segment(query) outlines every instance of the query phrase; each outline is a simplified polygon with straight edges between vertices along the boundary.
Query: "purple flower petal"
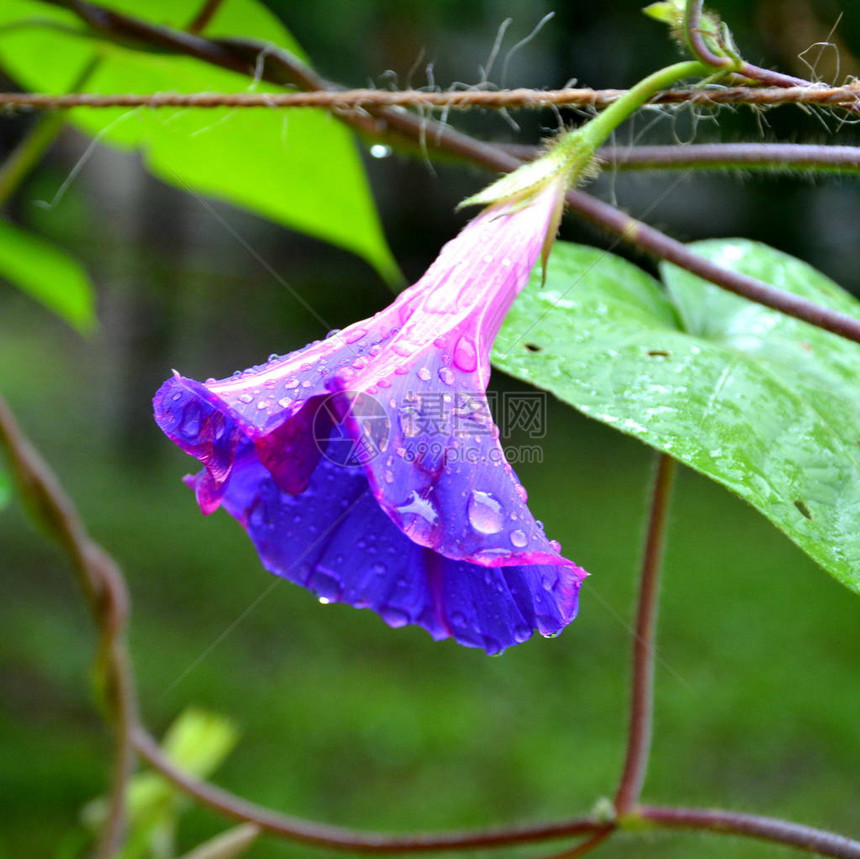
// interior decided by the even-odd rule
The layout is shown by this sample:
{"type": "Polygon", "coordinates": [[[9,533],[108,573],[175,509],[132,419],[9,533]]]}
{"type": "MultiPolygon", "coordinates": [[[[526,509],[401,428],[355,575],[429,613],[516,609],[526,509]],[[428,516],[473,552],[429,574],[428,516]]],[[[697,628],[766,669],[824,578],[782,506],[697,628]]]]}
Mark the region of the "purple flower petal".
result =
{"type": "Polygon", "coordinates": [[[223,505],[247,530],[266,569],[314,591],[324,602],[344,602],[359,608],[373,608],[392,628],[412,624],[425,628],[436,640],[453,636],[459,643],[496,652],[530,638],[536,628],[544,636],[558,633],[576,614],[577,595],[582,579],[576,568],[560,565],[513,566],[489,568],[450,559],[409,539],[381,510],[361,469],[345,468],[323,459],[300,497],[282,492],[249,448],[237,461],[223,505]]]}
{"type": "Polygon", "coordinates": [[[205,514],[222,505],[247,528],[267,569],[316,591],[323,599],[376,609],[390,625],[418,624],[435,636],[494,651],[528,638],[535,628],[545,635],[556,633],[575,616],[579,586],[587,573],[560,555],[559,544],[549,541],[526,506],[526,493],[506,460],[486,402],[490,347],[508,307],[525,283],[558,211],[557,189],[543,189],[528,203],[487,209],[446,246],[422,279],[377,315],[286,356],[219,381],[198,382],[175,375],[155,394],[155,419],[171,439],[205,466],[189,481],[205,514]]]}

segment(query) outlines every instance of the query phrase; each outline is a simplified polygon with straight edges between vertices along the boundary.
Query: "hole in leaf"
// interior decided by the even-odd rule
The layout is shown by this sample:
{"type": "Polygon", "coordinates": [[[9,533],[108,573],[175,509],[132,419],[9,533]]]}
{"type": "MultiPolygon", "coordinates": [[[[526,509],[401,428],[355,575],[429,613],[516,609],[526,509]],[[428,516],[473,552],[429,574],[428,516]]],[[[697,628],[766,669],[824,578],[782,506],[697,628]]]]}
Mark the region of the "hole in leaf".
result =
{"type": "Polygon", "coordinates": [[[801,499],[796,499],[793,503],[802,516],[809,520],[813,520],[813,515],[805,503],[801,499]]]}
{"type": "Polygon", "coordinates": [[[542,352],[542,347],[532,343],[525,343],[524,345],[527,350],[531,352],[542,352]]]}

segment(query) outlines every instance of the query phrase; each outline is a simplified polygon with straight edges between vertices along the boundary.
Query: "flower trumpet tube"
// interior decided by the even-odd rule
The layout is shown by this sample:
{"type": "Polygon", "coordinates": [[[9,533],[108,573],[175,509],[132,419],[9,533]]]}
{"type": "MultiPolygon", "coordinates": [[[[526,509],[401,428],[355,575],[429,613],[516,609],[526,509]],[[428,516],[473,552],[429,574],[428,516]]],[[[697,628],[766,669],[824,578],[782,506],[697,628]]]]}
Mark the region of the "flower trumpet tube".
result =
{"type": "Polygon", "coordinates": [[[169,438],[205,466],[196,476],[186,478],[205,514],[222,506],[246,528],[266,569],[314,591],[323,602],[343,602],[378,612],[389,626],[420,625],[436,639],[449,638],[493,653],[530,638],[535,630],[546,636],[557,634],[576,615],[578,592],[586,572],[561,555],[559,543],[549,540],[526,506],[526,493],[506,459],[486,401],[492,343],[511,303],[525,285],[536,260],[556,231],[565,182],[556,177],[523,196],[493,203],[448,243],[422,278],[378,314],[294,352],[222,380],[199,383],[176,374],[161,387],[154,400],[156,421],[169,438]]]}

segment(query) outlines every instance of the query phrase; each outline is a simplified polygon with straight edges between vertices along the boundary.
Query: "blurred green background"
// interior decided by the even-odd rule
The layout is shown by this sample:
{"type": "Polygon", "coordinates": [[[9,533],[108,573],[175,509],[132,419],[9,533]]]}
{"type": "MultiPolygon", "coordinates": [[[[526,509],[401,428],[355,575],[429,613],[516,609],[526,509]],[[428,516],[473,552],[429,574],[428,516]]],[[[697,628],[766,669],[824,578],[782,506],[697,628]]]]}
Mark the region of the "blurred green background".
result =
{"type": "MultiPolygon", "coordinates": [[[[276,809],[350,826],[408,831],[555,819],[588,811],[598,797],[611,795],[623,756],[631,613],[653,454],[638,443],[552,403],[542,463],[518,467],[535,512],[572,558],[590,571],[578,619],[558,640],[535,639],[493,659],[411,628],[390,631],[375,614],[320,604],[310,594],[264,573],[241,529],[223,512],[205,520],[178,478],[193,464],[162,437],[150,419],[150,397],[174,366],[190,377],[222,376],[325,334],[318,323],[195,198],[161,184],[143,171],[136,156],[96,147],[60,201],[44,208],[89,146],[82,134],[66,130],[8,207],[15,220],[51,238],[84,260],[98,285],[100,329],[84,339],[10,287],[0,289],[0,389],[73,495],[93,533],[125,566],[133,599],[131,644],[146,721],[159,733],[189,704],[224,714],[240,726],[240,742],[214,778],[226,787],[276,809]]],[[[682,471],[674,498],[661,608],[654,754],[645,794],[651,802],[722,806],[780,816],[860,836],[860,604],[752,510],[714,484],[682,471]]],[[[4,702],[0,717],[1,857],[71,856],[82,805],[105,790],[111,746],[89,692],[93,632],[67,563],[13,505],[0,513],[0,673],[4,702]]],[[[508,49],[550,11],[557,12],[535,39],[511,56],[502,82],[503,47],[493,80],[512,86],[625,86],[677,55],[660,26],[640,16],[637,3],[586,4],[525,0],[409,2],[405,0],[269,0],[323,74],[348,85],[425,85],[430,63],[435,84],[476,83],[502,20],[511,17],[508,49]]],[[[853,180],[690,175],[649,214],[649,221],[684,239],[738,235],[764,241],[807,260],[856,294],[860,289],[856,257],[858,196],[853,180]]],[[[488,178],[473,168],[398,155],[377,159],[360,143],[393,254],[413,281],[466,219],[452,208],[488,178]]],[[[360,259],[222,203],[216,211],[333,327],[380,310],[391,293],[360,259]]],[[[807,75],[800,53],[829,34],[838,17],[839,72],[828,47],[816,69],[826,79],[860,71],[860,7],[849,3],[770,0],[719,4],[749,59],[807,75]]],[[[718,121],[686,111],[639,118],[618,142],[759,139],[856,143],[856,129],[819,113],[784,108],[764,113],[722,112],[718,121]]],[[[600,849],[605,857],[789,857],[788,849],[686,833],[615,838],[600,849]]],[[[496,113],[452,114],[451,123],[488,139],[530,144],[558,127],[555,115],[517,113],[518,131],[496,113]]],[[[639,215],[678,177],[606,172],[594,189],[639,215]]],[[[182,817],[178,842],[186,850],[227,826],[216,814],[194,808],[182,817]]],[[[247,854],[257,859],[329,854],[264,838],[247,854]]],[[[0,148],[10,152],[33,119],[12,115],[0,118],[0,148]]],[[[567,219],[563,237],[606,245],[606,239],[567,219]]],[[[516,383],[496,373],[493,385],[512,391],[516,383]]]]}

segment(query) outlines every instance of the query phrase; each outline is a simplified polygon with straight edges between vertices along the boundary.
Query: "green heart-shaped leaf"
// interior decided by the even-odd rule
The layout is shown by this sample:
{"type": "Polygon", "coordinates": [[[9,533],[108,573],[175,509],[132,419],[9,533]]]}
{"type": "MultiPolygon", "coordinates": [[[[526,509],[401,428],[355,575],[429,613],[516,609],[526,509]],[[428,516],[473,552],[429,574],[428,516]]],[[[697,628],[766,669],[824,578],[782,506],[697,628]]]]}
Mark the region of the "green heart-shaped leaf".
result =
{"type": "MultiPolygon", "coordinates": [[[[500,369],[548,390],[586,414],[634,436],[726,486],[751,503],[845,586],[860,591],[860,346],[802,322],[730,294],[670,265],[662,267],[668,291],[643,271],[616,256],[591,248],[558,242],[551,257],[543,289],[539,271],[513,307],[497,340],[493,361],[500,369]]],[[[860,304],[823,275],[800,261],[763,245],[744,240],[718,240],[691,245],[695,251],[723,265],[842,312],[860,316],[860,304]]]]}

